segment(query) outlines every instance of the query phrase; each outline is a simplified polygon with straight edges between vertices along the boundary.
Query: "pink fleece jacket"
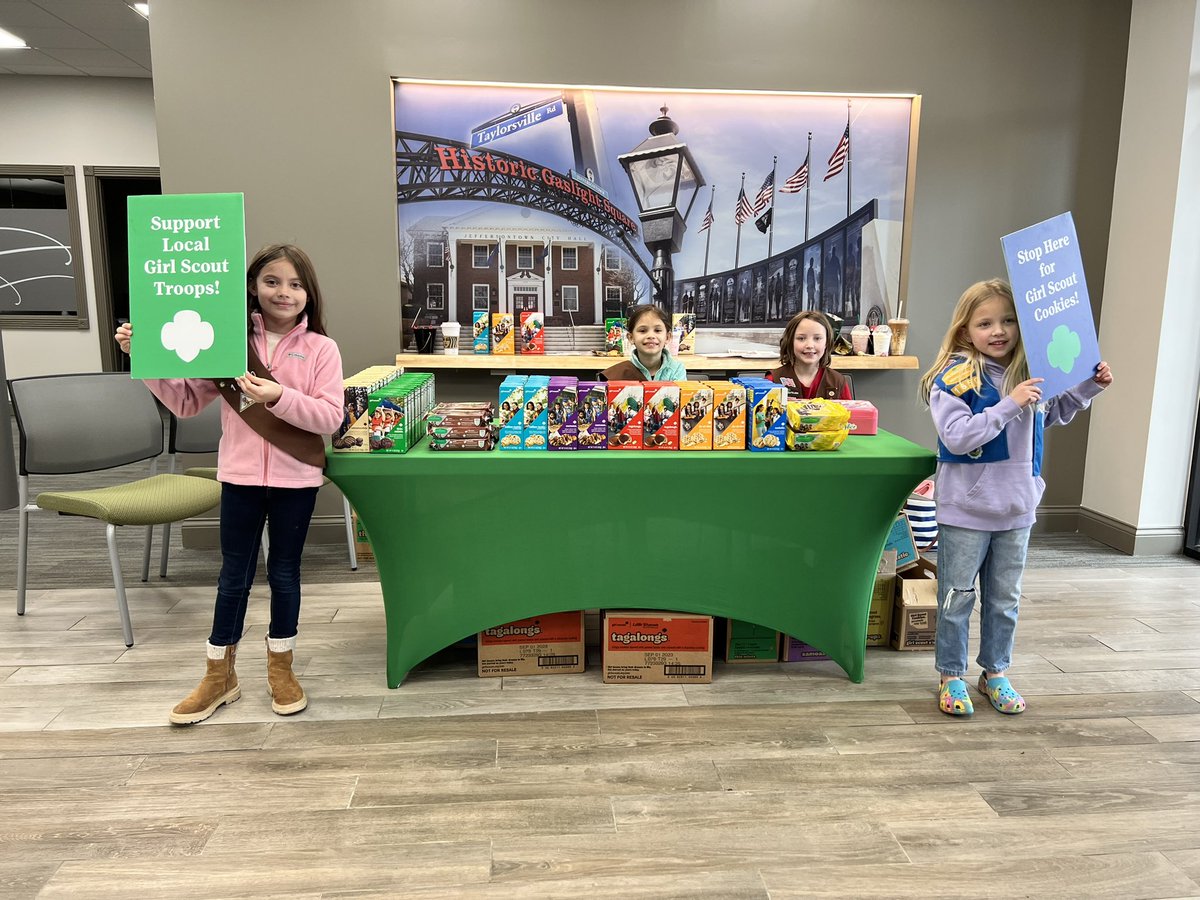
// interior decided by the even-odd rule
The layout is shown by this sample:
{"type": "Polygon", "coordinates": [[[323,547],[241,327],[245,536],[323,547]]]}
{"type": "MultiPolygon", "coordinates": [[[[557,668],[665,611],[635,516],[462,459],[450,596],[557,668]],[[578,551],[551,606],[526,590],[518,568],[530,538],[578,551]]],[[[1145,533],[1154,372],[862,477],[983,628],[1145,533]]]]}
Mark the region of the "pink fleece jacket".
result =
{"type": "MultiPolygon", "coordinates": [[[[218,481],[242,485],[280,487],[319,487],[325,478],[321,469],[298,460],[259,436],[218,393],[216,386],[208,379],[164,379],[146,381],[148,388],[173,412],[182,418],[196,415],[211,402],[220,402],[222,430],[218,460],[218,481]]],[[[265,407],[285,422],[323,436],[332,434],[343,418],[343,378],[340,352],[333,339],[309,331],[305,319],[280,339],[268,369],[284,390],[280,399],[265,407]]],[[[267,348],[261,315],[252,313],[252,339],[258,358],[267,359],[267,348]]]]}

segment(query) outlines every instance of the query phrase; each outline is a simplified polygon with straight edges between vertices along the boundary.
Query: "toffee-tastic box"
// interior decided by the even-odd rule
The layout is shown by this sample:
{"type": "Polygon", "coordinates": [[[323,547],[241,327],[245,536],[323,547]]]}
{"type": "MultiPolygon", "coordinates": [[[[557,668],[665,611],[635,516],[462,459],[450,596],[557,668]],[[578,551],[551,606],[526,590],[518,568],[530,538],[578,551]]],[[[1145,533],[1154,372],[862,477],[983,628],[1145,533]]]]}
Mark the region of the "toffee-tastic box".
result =
{"type": "Polygon", "coordinates": [[[713,620],[711,616],[639,611],[607,611],[604,620],[602,680],[606,683],[710,683],[712,678],[713,638],[713,620]]]}
{"type": "Polygon", "coordinates": [[[680,386],[674,382],[651,382],[643,383],[644,404],[643,413],[643,449],[668,450],[679,450],[679,428],[680,386]]]}
{"type": "Polygon", "coordinates": [[[635,381],[611,381],[607,383],[608,405],[608,450],[643,450],[643,418],[642,413],[644,401],[643,383],[635,381]]]}
{"type": "Polygon", "coordinates": [[[744,450],[746,446],[746,393],[745,386],[731,382],[710,382],[713,392],[713,450],[744,450]]]}
{"type": "Polygon", "coordinates": [[[705,383],[688,381],[680,383],[680,450],[711,450],[713,446],[713,424],[712,420],[713,400],[713,389],[705,383]]]}
{"type": "Polygon", "coordinates": [[[536,616],[487,629],[478,634],[478,677],[493,677],[577,673],[585,671],[584,611],[573,611],[536,616]]]}
{"type": "Polygon", "coordinates": [[[551,377],[548,392],[548,450],[574,450],[578,449],[577,400],[578,382],[576,378],[567,376],[551,377]]]}
{"type": "Polygon", "coordinates": [[[515,350],[514,323],[512,313],[492,313],[491,340],[491,353],[496,354],[502,354],[513,355],[515,350]]]}
{"type": "Polygon", "coordinates": [[[544,354],[544,322],[543,313],[539,311],[522,311],[520,315],[521,335],[520,354],[544,354]]]}
{"type": "Polygon", "coordinates": [[[608,404],[607,381],[580,381],[577,385],[577,447],[581,450],[602,450],[607,448],[607,418],[608,404]]]}

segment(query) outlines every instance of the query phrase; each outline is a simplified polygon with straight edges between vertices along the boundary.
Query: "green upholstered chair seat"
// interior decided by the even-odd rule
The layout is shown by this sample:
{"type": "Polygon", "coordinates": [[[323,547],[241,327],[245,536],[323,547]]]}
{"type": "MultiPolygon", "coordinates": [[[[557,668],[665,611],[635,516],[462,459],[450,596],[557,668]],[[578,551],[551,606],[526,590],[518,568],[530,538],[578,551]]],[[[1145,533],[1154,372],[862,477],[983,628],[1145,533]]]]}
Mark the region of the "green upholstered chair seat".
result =
{"type": "Polygon", "coordinates": [[[190,517],[211,509],[220,502],[221,492],[220,485],[208,480],[168,474],[162,474],[123,484],[90,490],[42,492],[36,497],[36,505],[41,509],[97,519],[113,525],[154,525],[190,517]]]}

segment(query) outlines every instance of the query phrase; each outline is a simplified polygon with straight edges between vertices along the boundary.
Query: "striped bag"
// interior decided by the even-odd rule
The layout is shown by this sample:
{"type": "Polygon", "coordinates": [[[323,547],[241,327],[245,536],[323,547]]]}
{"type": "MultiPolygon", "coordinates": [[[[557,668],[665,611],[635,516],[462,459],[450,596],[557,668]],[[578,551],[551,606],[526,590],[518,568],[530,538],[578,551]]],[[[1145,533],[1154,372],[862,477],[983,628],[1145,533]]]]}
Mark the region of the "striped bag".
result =
{"type": "Polygon", "coordinates": [[[936,550],[938,531],[936,516],[936,504],[934,498],[934,480],[925,480],[912,492],[905,503],[903,511],[909,522],[918,551],[936,550]]]}

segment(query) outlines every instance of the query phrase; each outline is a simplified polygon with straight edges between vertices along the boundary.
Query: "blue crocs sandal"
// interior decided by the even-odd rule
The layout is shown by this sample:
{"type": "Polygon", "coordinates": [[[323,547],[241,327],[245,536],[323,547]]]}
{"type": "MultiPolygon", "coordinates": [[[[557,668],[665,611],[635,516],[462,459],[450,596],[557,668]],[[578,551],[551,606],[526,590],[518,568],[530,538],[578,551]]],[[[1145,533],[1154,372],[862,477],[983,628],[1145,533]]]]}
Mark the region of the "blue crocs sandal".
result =
{"type": "Polygon", "coordinates": [[[1026,704],[1022,696],[1015,691],[1007,677],[1003,676],[988,678],[985,672],[980,675],[977,687],[981,694],[987,697],[994,709],[1003,714],[1014,715],[1024,712],[1026,708],[1026,704]]]}
{"type": "Polygon", "coordinates": [[[969,716],[973,714],[973,705],[969,696],[966,683],[960,678],[954,678],[941,685],[938,697],[939,709],[944,713],[954,716],[969,716]]]}

